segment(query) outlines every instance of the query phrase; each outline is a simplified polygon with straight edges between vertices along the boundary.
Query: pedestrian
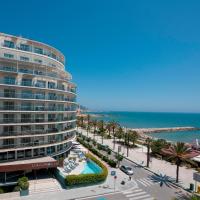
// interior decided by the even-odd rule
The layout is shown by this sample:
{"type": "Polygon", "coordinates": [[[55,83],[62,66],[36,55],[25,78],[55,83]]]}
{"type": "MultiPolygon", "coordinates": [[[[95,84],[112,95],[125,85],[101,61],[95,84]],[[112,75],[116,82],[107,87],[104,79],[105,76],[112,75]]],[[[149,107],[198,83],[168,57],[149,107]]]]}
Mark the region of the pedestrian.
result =
{"type": "Polygon", "coordinates": [[[131,181],[131,176],[129,176],[129,181],[131,181]]]}

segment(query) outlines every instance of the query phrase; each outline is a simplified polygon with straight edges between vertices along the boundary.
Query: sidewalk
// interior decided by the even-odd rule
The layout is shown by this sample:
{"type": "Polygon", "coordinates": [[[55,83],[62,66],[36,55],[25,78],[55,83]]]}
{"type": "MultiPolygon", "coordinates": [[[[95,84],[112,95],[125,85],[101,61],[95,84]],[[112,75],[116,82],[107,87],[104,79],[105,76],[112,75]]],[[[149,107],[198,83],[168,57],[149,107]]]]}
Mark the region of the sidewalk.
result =
{"type": "Polygon", "coordinates": [[[24,197],[20,197],[12,198],[12,200],[39,200],[45,200],[43,199],[53,200],[57,199],[62,200],[69,200],[86,197],[90,196],[99,195],[110,193],[116,193],[136,188],[137,187],[137,183],[133,180],[132,181],[128,181],[128,176],[123,173],[119,169],[109,168],[109,174],[107,179],[104,183],[96,185],[71,189],[64,189],[61,191],[43,192],[45,193],[40,192],[36,194],[35,192],[34,194],[24,197]],[[114,188],[114,177],[110,175],[112,170],[116,170],[117,177],[114,188]],[[122,180],[126,181],[125,185],[121,185],[122,180]]]}
{"type": "MultiPolygon", "coordinates": [[[[154,172],[158,174],[166,175],[170,177],[175,179],[176,177],[176,165],[173,165],[169,162],[163,161],[165,160],[160,160],[155,158],[151,158],[152,162],[151,161],[149,169],[154,172]]],[[[138,144],[138,148],[130,149],[129,150],[129,155],[128,159],[129,159],[138,164],[141,164],[143,161],[144,163],[143,165],[147,164],[146,163],[146,155],[147,149],[145,146],[139,145],[138,144]]],[[[189,184],[192,183],[194,184],[195,182],[193,180],[193,173],[196,172],[196,171],[192,169],[188,169],[185,167],[180,167],[179,174],[180,184],[185,188],[189,188],[189,184]]],[[[104,144],[108,145],[112,150],[113,148],[113,144],[112,139],[104,139],[104,144]]],[[[122,146],[121,154],[122,153],[124,153],[125,158],[126,156],[126,148],[122,146]]],[[[98,142],[101,143],[101,137],[96,135],[95,137],[98,142]]],[[[82,131],[83,135],[87,135],[87,132],[85,130],[80,130],[79,128],[80,133],[82,131]]],[[[115,146],[115,151],[117,151],[119,144],[116,143],[115,146]]],[[[91,133],[89,133],[89,137],[93,138],[93,134],[91,133]]]]}

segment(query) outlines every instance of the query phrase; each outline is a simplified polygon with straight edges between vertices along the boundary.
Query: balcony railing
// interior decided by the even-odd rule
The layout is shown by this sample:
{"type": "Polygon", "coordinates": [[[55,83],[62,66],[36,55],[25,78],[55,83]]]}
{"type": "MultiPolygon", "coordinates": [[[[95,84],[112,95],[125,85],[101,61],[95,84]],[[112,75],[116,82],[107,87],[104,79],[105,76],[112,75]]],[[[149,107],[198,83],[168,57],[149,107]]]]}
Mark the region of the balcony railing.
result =
{"type": "Polygon", "coordinates": [[[76,102],[76,98],[71,98],[60,96],[54,96],[52,99],[52,96],[41,94],[24,93],[8,92],[0,92],[0,97],[15,98],[29,99],[46,100],[54,100],[61,101],[72,102],[76,102]]]}
{"type": "Polygon", "coordinates": [[[13,79],[13,80],[0,79],[0,84],[13,85],[21,86],[36,87],[42,88],[53,89],[60,90],[68,92],[76,93],[76,90],[75,89],[67,88],[67,89],[61,86],[57,86],[56,88],[56,86],[53,88],[46,87],[46,84],[42,84],[38,82],[35,83],[35,84],[31,82],[27,81],[22,81],[18,83],[17,81],[13,79]]]}
{"type": "Polygon", "coordinates": [[[75,134],[70,135],[72,136],[66,136],[63,138],[54,139],[47,141],[49,142],[39,141],[32,141],[27,143],[13,144],[4,144],[0,146],[0,149],[16,148],[31,147],[46,145],[54,144],[66,141],[66,142],[70,139],[74,138],[75,134]]]}
{"type": "Polygon", "coordinates": [[[30,117],[26,118],[19,119],[13,118],[4,118],[0,119],[0,124],[4,124],[7,123],[5,124],[16,123],[41,123],[56,122],[63,122],[67,121],[76,120],[76,118],[75,117],[71,117],[55,118],[50,118],[46,119],[42,118],[28,118],[30,117]]]}
{"type": "MultiPolygon", "coordinates": [[[[71,130],[75,128],[75,126],[68,126],[68,127],[60,129],[57,128],[44,130],[45,129],[37,130],[39,129],[33,130],[33,129],[21,131],[5,131],[0,134],[0,137],[11,136],[24,136],[39,135],[43,135],[45,136],[47,134],[57,133],[71,130]]],[[[65,133],[61,133],[59,134],[63,134],[65,133]]]]}
{"type": "Polygon", "coordinates": [[[17,111],[64,111],[62,112],[67,111],[76,111],[76,107],[68,108],[70,107],[52,107],[36,106],[11,106],[5,105],[7,106],[0,106],[0,110],[6,111],[4,110],[17,111]]]}

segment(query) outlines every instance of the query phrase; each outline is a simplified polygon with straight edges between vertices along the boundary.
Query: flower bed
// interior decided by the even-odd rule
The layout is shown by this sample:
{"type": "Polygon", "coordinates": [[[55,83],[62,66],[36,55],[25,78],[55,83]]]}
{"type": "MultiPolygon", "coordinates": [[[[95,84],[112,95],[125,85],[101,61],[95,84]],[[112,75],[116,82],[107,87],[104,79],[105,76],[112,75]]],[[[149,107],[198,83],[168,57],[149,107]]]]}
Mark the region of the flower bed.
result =
{"type": "MultiPolygon", "coordinates": [[[[94,154],[96,155],[103,160],[108,163],[111,167],[115,168],[117,164],[117,162],[115,160],[111,159],[108,157],[99,152],[98,150],[92,147],[93,146],[87,143],[82,139],[81,138],[77,138],[77,141],[88,149],[94,154]]],[[[107,150],[110,151],[110,149],[107,150]]]]}

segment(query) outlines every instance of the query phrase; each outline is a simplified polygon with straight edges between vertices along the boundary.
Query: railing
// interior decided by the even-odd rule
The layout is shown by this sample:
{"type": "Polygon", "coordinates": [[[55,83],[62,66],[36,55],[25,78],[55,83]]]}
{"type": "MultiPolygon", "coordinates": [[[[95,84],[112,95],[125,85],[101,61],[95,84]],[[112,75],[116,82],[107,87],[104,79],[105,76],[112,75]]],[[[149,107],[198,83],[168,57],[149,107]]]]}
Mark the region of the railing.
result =
{"type": "Polygon", "coordinates": [[[14,118],[4,118],[0,119],[0,124],[4,124],[7,123],[5,124],[16,123],[44,123],[48,122],[46,123],[51,122],[63,122],[72,120],[76,120],[76,118],[75,117],[71,117],[57,118],[50,118],[46,119],[42,118],[31,118],[27,117],[27,118],[18,119],[14,118]]]}
{"type": "MultiPolygon", "coordinates": [[[[57,56],[53,56],[52,53],[47,54],[47,52],[46,54],[44,50],[43,52],[44,49],[41,50],[43,51],[39,52],[35,52],[31,46],[29,49],[20,48],[22,47],[16,45],[12,46],[10,44],[10,46],[6,44],[2,43],[1,46],[8,48],[14,49],[21,50],[25,52],[30,52],[35,53],[39,55],[43,55],[51,58],[63,64],[64,64],[64,61],[61,60],[61,58],[57,56]]],[[[62,54],[57,50],[55,51],[59,54],[62,54]]]]}
{"type": "Polygon", "coordinates": [[[35,141],[26,143],[16,144],[1,145],[0,148],[0,149],[15,148],[31,147],[46,145],[59,143],[64,141],[68,142],[66,141],[73,138],[75,134],[70,135],[72,136],[66,136],[63,138],[55,139],[47,141],[49,142],[39,141],[35,141]]]}
{"type": "MultiPolygon", "coordinates": [[[[0,134],[0,137],[11,136],[24,136],[28,135],[26,136],[35,135],[44,135],[53,133],[57,133],[67,131],[74,129],[75,129],[75,126],[68,126],[68,127],[60,129],[57,128],[44,130],[45,129],[37,130],[39,129],[33,130],[34,129],[29,130],[19,131],[9,131],[5,132],[5,131],[0,134]]],[[[64,133],[59,133],[62,134],[64,133]]]]}
{"type": "Polygon", "coordinates": [[[43,76],[55,78],[69,82],[69,79],[67,78],[60,77],[57,73],[53,73],[47,72],[36,70],[25,69],[21,68],[17,69],[17,67],[9,66],[0,66],[0,71],[9,72],[21,73],[33,75],[40,76],[42,75],[43,76]]]}
{"type": "Polygon", "coordinates": [[[76,98],[73,98],[73,99],[61,96],[51,96],[47,94],[48,95],[40,94],[24,93],[8,92],[0,92],[0,97],[15,98],[30,99],[47,100],[54,100],[61,101],[72,102],[76,102],[76,98]]]}
{"type": "Polygon", "coordinates": [[[36,87],[42,88],[55,89],[69,92],[76,93],[76,89],[67,88],[67,89],[62,86],[46,87],[46,81],[45,84],[40,84],[42,83],[36,82],[35,84],[29,81],[24,81],[18,82],[14,79],[12,80],[0,79],[0,84],[15,85],[23,86],[36,87]]]}

